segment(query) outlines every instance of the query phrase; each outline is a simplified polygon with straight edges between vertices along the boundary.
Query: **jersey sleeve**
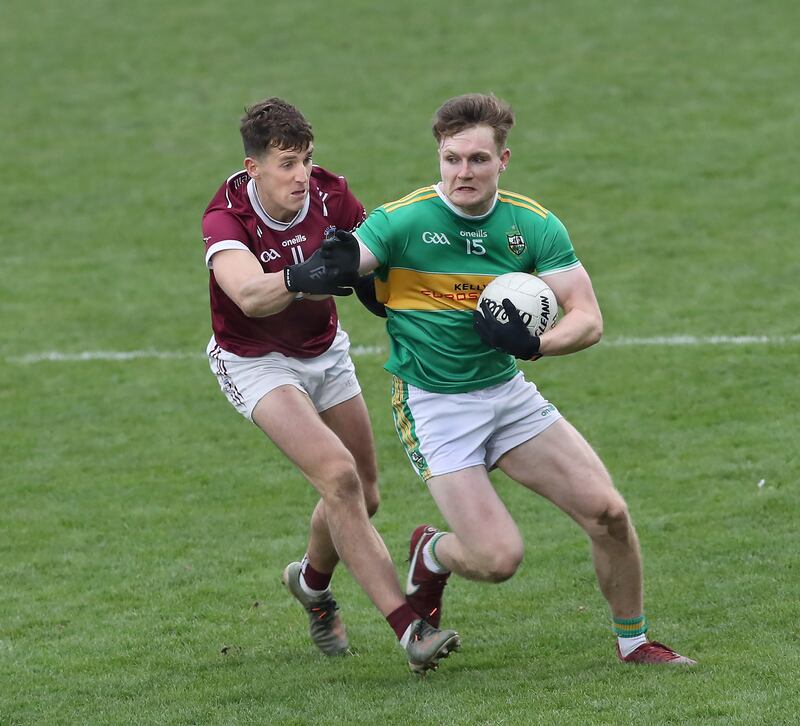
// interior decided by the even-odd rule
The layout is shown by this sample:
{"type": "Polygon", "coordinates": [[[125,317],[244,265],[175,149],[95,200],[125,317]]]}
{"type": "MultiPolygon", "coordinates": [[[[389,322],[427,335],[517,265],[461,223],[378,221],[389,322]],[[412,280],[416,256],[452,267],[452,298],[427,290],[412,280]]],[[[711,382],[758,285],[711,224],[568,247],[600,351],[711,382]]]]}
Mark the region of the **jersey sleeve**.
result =
{"type": "Polygon", "coordinates": [[[383,208],[377,208],[371,212],[355,232],[355,236],[374,254],[380,264],[380,268],[386,268],[391,263],[391,245],[392,241],[391,228],[388,216],[383,208]]]}
{"type": "Polygon", "coordinates": [[[581,265],[576,255],[569,235],[564,225],[553,213],[549,212],[544,229],[539,253],[535,262],[535,269],[537,274],[542,275],[549,273],[560,272],[581,265]]]}
{"type": "Polygon", "coordinates": [[[366,217],[366,212],[363,205],[350,190],[347,184],[343,179],[344,187],[341,208],[336,225],[338,229],[343,229],[348,231],[352,231],[362,223],[366,217]]]}
{"type": "Polygon", "coordinates": [[[247,245],[248,235],[243,225],[235,216],[222,210],[208,212],[203,218],[202,225],[202,231],[205,248],[205,257],[206,265],[210,270],[213,266],[212,256],[217,252],[228,249],[240,249],[252,251],[247,245]]]}

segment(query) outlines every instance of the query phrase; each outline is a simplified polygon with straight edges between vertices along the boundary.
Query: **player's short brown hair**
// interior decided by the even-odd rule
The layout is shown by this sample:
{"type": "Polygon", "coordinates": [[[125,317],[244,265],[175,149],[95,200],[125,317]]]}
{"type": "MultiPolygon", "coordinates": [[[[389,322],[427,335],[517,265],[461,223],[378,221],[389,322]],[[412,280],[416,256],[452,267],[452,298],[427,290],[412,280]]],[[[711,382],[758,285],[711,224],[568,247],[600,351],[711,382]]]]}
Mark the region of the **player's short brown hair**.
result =
{"type": "Polygon", "coordinates": [[[514,123],[514,114],[510,105],[491,94],[479,94],[475,93],[454,97],[445,102],[436,112],[432,129],[434,136],[439,144],[444,139],[471,127],[485,125],[493,129],[495,142],[500,152],[505,147],[508,134],[514,123]]]}
{"type": "Polygon", "coordinates": [[[313,140],[312,127],[296,107],[277,97],[270,97],[247,108],[241,120],[240,129],[246,155],[252,157],[261,157],[271,148],[298,150],[306,148],[313,140]]]}

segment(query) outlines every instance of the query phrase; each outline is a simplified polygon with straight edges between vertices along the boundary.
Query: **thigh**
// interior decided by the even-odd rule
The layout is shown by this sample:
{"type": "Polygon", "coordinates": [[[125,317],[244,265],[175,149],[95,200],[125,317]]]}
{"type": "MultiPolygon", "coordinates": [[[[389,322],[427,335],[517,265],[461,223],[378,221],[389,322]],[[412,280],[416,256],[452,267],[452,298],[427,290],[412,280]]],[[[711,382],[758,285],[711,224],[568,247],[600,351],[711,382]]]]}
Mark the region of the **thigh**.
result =
{"type": "Polygon", "coordinates": [[[548,499],[579,522],[584,523],[595,518],[606,510],[611,503],[621,502],[621,497],[615,489],[608,473],[599,457],[580,433],[565,419],[561,418],[539,434],[504,454],[498,461],[498,467],[511,478],[548,499]]]}
{"type": "Polygon", "coordinates": [[[486,447],[487,454],[486,458],[487,468],[492,469],[501,456],[521,444],[537,436],[562,417],[554,405],[543,397],[534,383],[524,379],[522,373],[518,373],[513,379],[492,389],[492,402],[495,412],[495,429],[486,447]]]}
{"type": "Polygon", "coordinates": [[[307,363],[298,359],[295,364],[301,372],[306,368],[314,375],[314,384],[308,386],[307,390],[318,412],[322,413],[360,394],[361,390],[349,352],[349,339],[343,330],[339,329],[331,347],[319,357],[307,363]]]}
{"type": "Polygon", "coordinates": [[[486,455],[486,443],[494,429],[494,418],[492,408],[481,399],[481,391],[458,394],[444,394],[425,391],[405,382],[396,376],[392,376],[392,405],[395,428],[412,465],[420,476],[426,480],[472,467],[485,465],[486,455]]]}
{"type": "Polygon", "coordinates": [[[479,553],[507,545],[515,547],[521,546],[521,537],[517,526],[491,482],[485,466],[475,466],[447,474],[431,477],[427,482],[431,494],[451,531],[458,536],[464,548],[471,552],[479,553]]]}
{"type": "Polygon", "coordinates": [[[207,350],[210,367],[217,379],[221,389],[235,409],[246,418],[253,420],[253,412],[259,401],[273,390],[281,386],[292,385],[302,392],[308,392],[310,382],[314,380],[310,375],[303,376],[304,371],[295,369],[296,360],[274,353],[258,357],[247,358],[238,356],[221,349],[212,338],[207,350]]]}
{"type": "Polygon", "coordinates": [[[365,487],[377,485],[377,468],[373,433],[367,409],[362,394],[358,395],[322,412],[320,415],[325,424],[332,430],[355,459],[360,479],[365,487]]]}
{"type": "Polygon", "coordinates": [[[291,385],[284,385],[274,389],[261,398],[252,412],[252,420],[300,470],[313,483],[318,482],[331,467],[345,465],[353,461],[353,457],[339,438],[323,421],[307,395],[291,385]]]}

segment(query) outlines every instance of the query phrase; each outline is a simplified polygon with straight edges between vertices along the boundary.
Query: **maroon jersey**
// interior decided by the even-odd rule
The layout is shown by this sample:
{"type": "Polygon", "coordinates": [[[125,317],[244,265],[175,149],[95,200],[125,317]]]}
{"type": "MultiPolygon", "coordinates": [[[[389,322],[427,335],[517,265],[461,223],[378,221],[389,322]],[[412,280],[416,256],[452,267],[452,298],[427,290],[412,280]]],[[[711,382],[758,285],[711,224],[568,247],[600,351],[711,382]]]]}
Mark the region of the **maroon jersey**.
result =
{"type": "Polygon", "coordinates": [[[365,219],[364,207],[349,190],[345,179],[313,165],[309,185],[309,193],[303,208],[290,223],[281,223],[269,217],[258,199],[254,182],[244,170],[232,175],[219,189],[205,211],[202,222],[207,264],[210,270],[210,292],[212,327],[217,344],[223,349],[240,356],[255,357],[274,352],[297,358],[316,357],[328,349],[336,333],[338,317],[333,299],[318,301],[301,300],[293,302],[281,312],[262,318],[248,318],[217,284],[213,271],[213,254],[224,249],[247,249],[255,255],[265,272],[278,272],[287,266],[304,261],[318,249],[328,228],[352,230],[365,219]]]}

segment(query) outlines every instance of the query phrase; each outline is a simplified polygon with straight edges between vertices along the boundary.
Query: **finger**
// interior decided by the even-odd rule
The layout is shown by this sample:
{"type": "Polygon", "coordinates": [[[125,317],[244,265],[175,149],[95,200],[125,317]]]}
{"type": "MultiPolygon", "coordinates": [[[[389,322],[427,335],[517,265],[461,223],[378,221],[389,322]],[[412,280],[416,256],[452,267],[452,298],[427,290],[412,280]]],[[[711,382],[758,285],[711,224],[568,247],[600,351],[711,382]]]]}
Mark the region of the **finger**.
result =
{"type": "Polygon", "coordinates": [[[320,254],[324,255],[332,253],[335,249],[337,244],[336,240],[326,238],[322,243],[320,249],[320,254]]]}
{"type": "Polygon", "coordinates": [[[494,316],[490,308],[488,300],[484,299],[480,304],[480,309],[485,319],[489,319],[490,318],[494,319],[494,316]]]}
{"type": "Polygon", "coordinates": [[[502,302],[503,308],[508,318],[509,323],[516,324],[522,324],[522,320],[518,310],[508,298],[504,298],[502,302]]]}
{"type": "Polygon", "coordinates": [[[473,312],[473,326],[481,326],[485,325],[486,321],[485,315],[480,308],[476,308],[473,312]]]}
{"type": "Polygon", "coordinates": [[[334,237],[341,242],[350,243],[356,243],[356,240],[353,234],[345,230],[337,229],[335,233],[334,232],[334,237]]]}

